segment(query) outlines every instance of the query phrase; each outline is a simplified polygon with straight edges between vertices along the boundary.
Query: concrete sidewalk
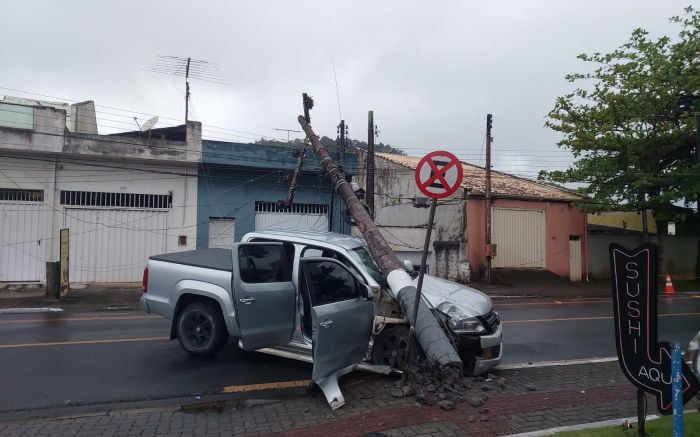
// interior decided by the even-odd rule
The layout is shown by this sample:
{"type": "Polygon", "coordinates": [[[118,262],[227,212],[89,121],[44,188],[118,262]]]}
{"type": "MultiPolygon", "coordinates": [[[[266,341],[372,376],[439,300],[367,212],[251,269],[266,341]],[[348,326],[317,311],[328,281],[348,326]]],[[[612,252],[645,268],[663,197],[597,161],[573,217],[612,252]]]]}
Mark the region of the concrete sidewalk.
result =
{"type": "MultiPolygon", "coordinates": [[[[390,392],[397,378],[359,373],[349,375],[341,381],[347,404],[337,411],[331,411],[317,390],[301,390],[281,396],[279,392],[269,391],[248,394],[248,399],[219,397],[216,403],[207,398],[195,405],[128,410],[92,412],[82,415],[77,411],[65,417],[0,423],[0,435],[8,437],[42,435],[62,436],[87,435],[91,436],[182,435],[214,436],[237,435],[322,436],[358,436],[380,431],[391,436],[495,436],[635,416],[635,389],[623,377],[616,362],[519,369],[496,370],[494,377],[506,379],[502,387],[475,380],[470,393],[462,403],[456,400],[454,409],[448,410],[419,403],[421,393],[409,397],[395,398],[390,392]],[[476,397],[482,398],[483,404],[476,402],[476,397]]],[[[649,414],[654,414],[655,399],[648,398],[649,414]]],[[[686,409],[698,409],[698,400],[686,404],[686,409]]]]}
{"type": "Polygon", "coordinates": [[[47,297],[43,289],[32,289],[19,291],[5,289],[0,291],[0,309],[27,308],[60,308],[67,311],[82,312],[119,310],[133,310],[139,308],[139,300],[142,293],[142,288],[140,284],[97,284],[78,289],[71,289],[69,295],[62,299],[51,299],[47,297]]]}

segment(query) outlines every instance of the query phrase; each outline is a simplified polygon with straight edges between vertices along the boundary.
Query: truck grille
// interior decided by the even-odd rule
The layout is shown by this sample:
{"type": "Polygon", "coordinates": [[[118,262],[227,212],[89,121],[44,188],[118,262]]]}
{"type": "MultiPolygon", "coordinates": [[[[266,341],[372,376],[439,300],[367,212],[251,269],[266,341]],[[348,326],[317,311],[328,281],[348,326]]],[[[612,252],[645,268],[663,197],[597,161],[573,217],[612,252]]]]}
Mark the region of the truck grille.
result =
{"type": "Polygon", "coordinates": [[[479,318],[485,326],[488,329],[489,333],[494,333],[497,329],[500,323],[500,321],[497,313],[493,310],[483,316],[480,316],[479,318]]]}

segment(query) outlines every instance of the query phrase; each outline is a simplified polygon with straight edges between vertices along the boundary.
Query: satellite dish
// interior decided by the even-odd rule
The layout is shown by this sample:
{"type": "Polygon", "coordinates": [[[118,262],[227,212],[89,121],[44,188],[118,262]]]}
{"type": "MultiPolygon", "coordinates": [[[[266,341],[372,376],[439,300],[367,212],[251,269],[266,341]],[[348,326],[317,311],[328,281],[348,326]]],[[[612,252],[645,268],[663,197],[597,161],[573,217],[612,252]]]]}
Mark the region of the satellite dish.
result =
{"type": "Polygon", "coordinates": [[[156,125],[159,120],[159,116],[154,116],[146,121],[141,127],[141,132],[149,131],[156,125]]]}

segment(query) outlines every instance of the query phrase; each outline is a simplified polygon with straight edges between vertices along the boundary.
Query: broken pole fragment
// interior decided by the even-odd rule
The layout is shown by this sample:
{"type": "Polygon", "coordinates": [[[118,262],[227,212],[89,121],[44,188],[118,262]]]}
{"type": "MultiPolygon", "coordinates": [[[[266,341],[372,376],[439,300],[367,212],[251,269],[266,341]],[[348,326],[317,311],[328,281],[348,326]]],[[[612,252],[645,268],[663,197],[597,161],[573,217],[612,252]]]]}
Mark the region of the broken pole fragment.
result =
{"type": "Polygon", "coordinates": [[[387,279],[391,294],[398,302],[409,323],[416,333],[418,341],[428,359],[431,363],[446,367],[463,367],[460,357],[425,300],[422,298],[415,318],[416,289],[411,278],[403,268],[398,258],[381,234],[378,228],[346,180],[343,173],[334,162],[327,149],[321,145],[319,139],[307,121],[306,116],[299,116],[298,121],[312,145],[315,153],[324,168],[328,173],[336,191],[346,205],[350,214],[354,220],[366,242],[369,250],[376,260],[382,273],[387,279]]]}

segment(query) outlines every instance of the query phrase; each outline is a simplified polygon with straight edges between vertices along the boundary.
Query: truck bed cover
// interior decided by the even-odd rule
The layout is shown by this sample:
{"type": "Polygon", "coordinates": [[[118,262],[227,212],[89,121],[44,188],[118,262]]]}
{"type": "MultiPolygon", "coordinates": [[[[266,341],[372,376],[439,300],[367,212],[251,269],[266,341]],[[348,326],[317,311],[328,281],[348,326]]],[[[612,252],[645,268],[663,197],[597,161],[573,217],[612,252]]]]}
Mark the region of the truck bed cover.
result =
{"type": "Polygon", "coordinates": [[[211,248],[207,249],[202,249],[164,254],[151,256],[150,259],[192,266],[232,272],[232,255],[230,249],[216,248],[211,248]]]}

